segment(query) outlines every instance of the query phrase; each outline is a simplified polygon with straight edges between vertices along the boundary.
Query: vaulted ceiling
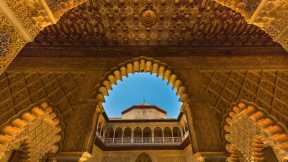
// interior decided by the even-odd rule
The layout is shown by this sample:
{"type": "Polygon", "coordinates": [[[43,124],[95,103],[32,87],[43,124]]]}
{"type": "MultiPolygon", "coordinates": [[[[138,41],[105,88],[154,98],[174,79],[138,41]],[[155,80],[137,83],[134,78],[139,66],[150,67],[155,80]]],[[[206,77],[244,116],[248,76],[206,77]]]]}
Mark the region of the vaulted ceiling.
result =
{"type": "Polygon", "coordinates": [[[230,46],[269,46],[278,46],[266,33],[256,26],[247,24],[246,20],[238,13],[214,1],[166,0],[157,1],[147,0],[121,0],[117,1],[109,0],[100,0],[92,3],[85,3],[78,7],[66,13],[57,24],[48,27],[39,34],[30,46],[79,46],[83,47],[112,46],[185,46],[193,47],[200,46],[219,46],[223,47],[230,46]]]}

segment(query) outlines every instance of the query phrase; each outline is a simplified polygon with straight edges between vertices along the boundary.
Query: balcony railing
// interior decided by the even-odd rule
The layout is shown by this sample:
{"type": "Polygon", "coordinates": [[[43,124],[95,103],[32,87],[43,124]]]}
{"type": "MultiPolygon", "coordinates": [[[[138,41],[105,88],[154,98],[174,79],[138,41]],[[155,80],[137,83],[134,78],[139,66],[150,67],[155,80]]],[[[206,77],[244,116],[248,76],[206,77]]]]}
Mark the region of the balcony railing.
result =
{"type": "Polygon", "coordinates": [[[179,145],[189,136],[189,132],[184,132],[186,133],[182,136],[184,137],[131,137],[113,138],[105,138],[101,136],[97,131],[96,133],[97,137],[106,145],[179,145]]]}
{"type": "Polygon", "coordinates": [[[153,144],[157,145],[180,145],[184,139],[183,139],[180,137],[153,137],[155,138],[149,137],[142,137],[144,138],[139,137],[129,138],[131,137],[125,138],[101,138],[100,136],[100,138],[104,144],[109,145],[139,145],[137,144],[145,145],[149,145],[153,144]]]}

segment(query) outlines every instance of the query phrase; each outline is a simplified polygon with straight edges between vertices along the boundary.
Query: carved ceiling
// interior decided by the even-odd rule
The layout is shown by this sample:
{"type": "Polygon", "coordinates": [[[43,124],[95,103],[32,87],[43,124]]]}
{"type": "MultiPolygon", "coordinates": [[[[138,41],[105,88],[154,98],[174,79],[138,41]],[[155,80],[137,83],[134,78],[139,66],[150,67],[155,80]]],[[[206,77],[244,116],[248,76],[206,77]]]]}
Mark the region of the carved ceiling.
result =
{"type": "Polygon", "coordinates": [[[196,1],[188,0],[163,0],[159,1],[145,0],[99,0],[92,3],[85,3],[65,14],[56,25],[49,26],[37,36],[35,40],[31,45],[36,46],[104,46],[193,46],[278,46],[265,32],[253,25],[249,25],[241,15],[230,9],[221,5],[218,2],[201,0],[196,1]]]}

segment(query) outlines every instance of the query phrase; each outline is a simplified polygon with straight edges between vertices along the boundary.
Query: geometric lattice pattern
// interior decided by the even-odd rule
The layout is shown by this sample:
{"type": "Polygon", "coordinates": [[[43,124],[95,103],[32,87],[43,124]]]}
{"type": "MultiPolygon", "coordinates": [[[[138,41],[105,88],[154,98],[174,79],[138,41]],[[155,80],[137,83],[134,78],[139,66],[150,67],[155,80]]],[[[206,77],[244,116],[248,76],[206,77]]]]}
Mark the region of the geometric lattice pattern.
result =
{"type": "Polygon", "coordinates": [[[210,107],[216,111],[221,114],[226,114],[230,111],[231,103],[238,101],[240,99],[244,99],[251,102],[254,102],[258,105],[263,108],[272,115],[276,117],[280,122],[287,123],[288,121],[288,71],[285,70],[281,71],[271,70],[267,71],[255,70],[236,70],[234,71],[202,71],[202,92],[209,99],[209,103],[210,107]]]}
{"type": "Polygon", "coordinates": [[[20,51],[22,48],[26,43],[26,41],[22,38],[21,34],[19,34],[17,30],[5,15],[0,11],[0,32],[1,30],[0,37],[0,75],[12,61],[20,51]]]}
{"type": "Polygon", "coordinates": [[[24,46],[27,43],[33,40],[34,37],[45,27],[51,24],[56,22],[66,11],[84,2],[86,0],[47,0],[39,1],[31,0],[33,1],[21,0],[1,0],[0,17],[0,74],[2,74],[8,66],[13,60],[24,46]]]}
{"type": "Polygon", "coordinates": [[[85,111],[80,111],[84,104],[79,102],[79,98],[82,82],[84,80],[85,74],[81,73],[71,73],[65,72],[59,73],[55,72],[51,73],[22,72],[4,72],[0,77],[0,124],[7,121],[7,120],[20,111],[25,109],[31,105],[47,102],[59,112],[63,118],[65,140],[69,141],[69,143],[64,143],[63,150],[71,150],[78,151],[78,149],[82,147],[84,138],[78,136],[81,134],[85,134],[88,129],[87,125],[90,121],[89,117],[93,106],[89,106],[85,105],[85,111]]]}
{"type": "MultiPolygon", "coordinates": [[[[1,75],[0,78],[0,111],[2,115],[0,123],[7,120],[12,115],[28,107],[29,105],[41,102],[42,101],[46,101],[54,105],[62,105],[66,107],[68,106],[71,108],[73,100],[73,93],[76,89],[75,90],[77,84],[75,81],[77,79],[75,75],[65,74],[59,74],[23,73],[19,73],[15,72],[11,73],[8,72],[1,75]]],[[[63,109],[65,115],[65,111],[69,111],[69,109],[63,109]]]]}
{"type": "Polygon", "coordinates": [[[254,141],[255,136],[259,134],[260,134],[260,130],[256,127],[252,121],[248,119],[248,116],[242,116],[238,117],[236,116],[231,125],[231,139],[229,142],[233,143],[237,148],[239,151],[240,149],[242,154],[245,158],[245,161],[249,162],[252,161],[253,153],[253,148],[251,147],[254,141]]]}
{"type": "Polygon", "coordinates": [[[287,161],[288,153],[287,149],[288,135],[287,129],[284,123],[280,123],[276,118],[272,116],[268,113],[263,110],[259,109],[255,104],[241,102],[237,104],[234,104],[232,109],[229,113],[225,120],[224,127],[225,134],[225,138],[228,143],[226,146],[227,151],[231,153],[229,160],[230,161],[236,162],[239,157],[235,156],[238,151],[245,157],[246,161],[253,161],[258,162],[262,161],[266,159],[264,149],[270,147],[272,148],[275,155],[279,161],[287,161]]]}

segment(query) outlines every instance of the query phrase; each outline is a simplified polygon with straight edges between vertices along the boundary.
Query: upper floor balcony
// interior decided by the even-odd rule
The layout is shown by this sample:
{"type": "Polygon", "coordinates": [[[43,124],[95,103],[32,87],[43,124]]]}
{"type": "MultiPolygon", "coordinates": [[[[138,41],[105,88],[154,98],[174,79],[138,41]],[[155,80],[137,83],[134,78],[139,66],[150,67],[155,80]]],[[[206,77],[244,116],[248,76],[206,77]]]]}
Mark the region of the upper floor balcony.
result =
{"type": "Polygon", "coordinates": [[[134,128],[126,127],[127,128],[122,128],[118,127],[115,129],[111,127],[107,127],[101,134],[98,130],[96,134],[98,138],[105,146],[140,146],[180,146],[189,136],[189,131],[178,127],[163,127],[165,128],[158,127],[152,128],[148,127],[142,128],[138,127],[134,128]]]}

